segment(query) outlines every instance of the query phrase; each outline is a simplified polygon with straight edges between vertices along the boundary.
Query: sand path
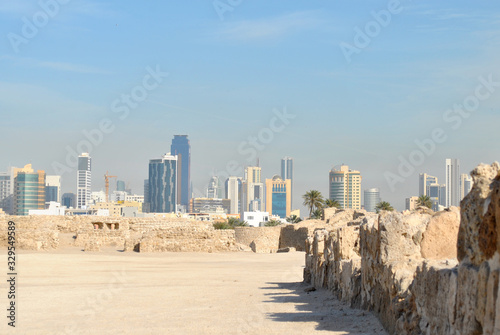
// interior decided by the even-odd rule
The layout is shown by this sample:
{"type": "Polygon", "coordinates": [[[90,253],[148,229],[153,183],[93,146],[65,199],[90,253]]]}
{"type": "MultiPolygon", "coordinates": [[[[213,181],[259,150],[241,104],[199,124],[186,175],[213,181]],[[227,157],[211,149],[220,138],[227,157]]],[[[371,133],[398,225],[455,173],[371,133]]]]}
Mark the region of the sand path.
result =
{"type": "MultiPolygon", "coordinates": [[[[99,253],[84,253],[74,248],[47,253],[22,253],[18,255],[17,326],[14,331],[7,324],[5,316],[0,325],[0,334],[311,334],[318,333],[341,334],[386,334],[377,319],[368,312],[351,309],[339,303],[327,291],[304,292],[308,285],[302,283],[304,253],[256,254],[250,252],[210,254],[206,253],[173,253],[151,254],[126,253],[109,250],[99,253]]],[[[7,306],[5,285],[2,285],[1,300],[3,306],[7,306]]]]}

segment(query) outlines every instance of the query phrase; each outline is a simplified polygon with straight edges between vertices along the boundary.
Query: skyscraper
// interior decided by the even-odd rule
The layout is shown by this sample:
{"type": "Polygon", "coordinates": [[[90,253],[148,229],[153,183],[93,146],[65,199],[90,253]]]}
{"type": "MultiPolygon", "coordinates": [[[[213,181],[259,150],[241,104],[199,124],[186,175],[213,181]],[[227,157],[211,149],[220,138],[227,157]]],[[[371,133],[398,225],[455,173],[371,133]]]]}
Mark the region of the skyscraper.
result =
{"type": "Polygon", "coordinates": [[[182,204],[187,209],[189,206],[189,202],[191,195],[190,184],[191,186],[190,171],[190,143],[187,135],[174,135],[171,146],[171,156],[178,156],[177,184],[178,186],[177,191],[177,195],[178,203],[182,204]]]}
{"type": "Polygon", "coordinates": [[[378,188],[372,188],[364,191],[364,207],[366,211],[371,212],[375,212],[376,210],[376,205],[381,202],[380,196],[380,192],[378,188]]]}
{"type": "Polygon", "coordinates": [[[28,215],[30,209],[45,209],[45,171],[41,170],[35,172],[29,163],[20,173],[19,171],[14,179],[14,215],[28,215]]]}
{"type": "Polygon", "coordinates": [[[460,166],[459,159],[446,159],[446,207],[455,206],[460,206],[460,166]]]}
{"type": "Polygon", "coordinates": [[[266,210],[269,214],[278,216],[283,219],[289,216],[291,211],[291,180],[289,179],[284,180],[279,177],[275,175],[272,179],[266,179],[266,210]]]}
{"type": "Polygon", "coordinates": [[[64,206],[69,209],[70,208],[75,208],[76,202],[76,194],[72,193],[64,193],[62,196],[62,206],[64,206]]]}
{"type": "Polygon", "coordinates": [[[461,174],[460,181],[460,200],[461,200],[471,191],[473,184],[473,180],[471,176],[467,174],[461,174]]]}
{"type": "Polygon", "coordinates": [[[292,195],[291,201],[291,205],[293,209],[293,158],[289,157],[284,157],[281,161],[281,177],[283,180],[290,179],[291,181],[291,187],[290,191],[292,195]]]}
{"type": "Polygon", "coordinates": [[[424,196],[429,195],[428,193],[428,189],[429,185],[438,183],[438,178],[433,176],[431,176],[425,173],[420,173],[419,178],[419,196],[424,196]]]}
{"type": "Polygon", "coordinates": [[[123,192],[127,191],[125,189],[125,181],[121,180],[117,180],[116,183],[116,191],[123,192]]]}
{"type": "Polygon", "coordinates": [[[1,209],[8,214],[13,214],[13,202],[14,182],[12,174],[12,168],[10,172],[0,172],[0,209],[1,209]]]}
{"type": "Polygon", "coordinates": [[[46,192],[45,198],[45,202],[49,202],[52,201],[56,202],[61,203],[61,176],[53,175],[47,175],[45,181],[45,194],[46,192]]]}
{"type": "Polygon", "coordinates": [[[222,194],[222,190],[219,182],[219,178],[217,176],[213,176],[212,178],[211,176],[207,189],[207,198],[217,199],[221,199],[223,198],[222,194]]]}
{"type": "Polygon", "coordinates": [[[261,180],[261,167],[254,167],[250,166],[245,168],[245,175],[243,183],[243,190],[241,206],[241,214],[246,211],[264,211],[264,186],[261,180]]]}
{"type": "Polygon", "coordinates": [[[241,178],[234,176],[230,176],[225,183],[225,188],[226,198],[231,200],[229,214],[236,214],[240,213],[240,204],[242,185],[241,178]]]}
{"type": "Polygon", "coordinates": [[[355,170],[350,170],[347,165],[341,165],[339,170],[332,168],[329,174],[329,199],[338,201],[342,209],[350,208],[355,209],[361,209],[361,182],[362,178],[360,172],[355,170]]]}
{"type": "Polygon", "coordinates": [[[77,208],[82,209],[87,209],[88,206],[90,206],[91,194],[91,156],[87,153],[82,153],[78,158],[77,184],[77,208]]]}
{"type": "Polygon", "coordinates": [[[178,156],[167,154],[160,159],[152,159],[149,163],[149,176],[148,183],[149,193],[148,197],[149,205],[149,211],[153,213],[165,213],[176,212],[177,186],[178,156]]]}

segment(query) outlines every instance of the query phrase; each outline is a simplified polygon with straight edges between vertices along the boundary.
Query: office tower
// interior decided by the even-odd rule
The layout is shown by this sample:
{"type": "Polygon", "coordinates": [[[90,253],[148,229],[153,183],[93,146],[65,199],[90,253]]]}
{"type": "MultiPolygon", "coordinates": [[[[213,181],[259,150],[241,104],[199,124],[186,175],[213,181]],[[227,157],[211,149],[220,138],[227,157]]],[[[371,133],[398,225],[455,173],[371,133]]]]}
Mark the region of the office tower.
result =
{"type": "Polygon", "coordinates": [[[123,192],[127,191],[125,189],[125,181],[119,180],[117,180],[116,183],[116,191],[123,192]]]}
{"type": "Polygon", "coordinates": [[[45,184],[46,182],[45,189],[46,194],[45,198],[45,202],[52,202],[50,201],[61,203],[61,176],[53,175],[47,175],[46,177],[45,184]]]}
{"type": "Polygon", "coordinates": [[[201,198],[190,198],[190,207],[189,209],[190,213],[223,214],[223,213],[228,214],[230,210],[231,202],[229,199],[202,198],[201,198]]]}
{"type": "Polygon", "coordinates": [[[445,184],[441,184],[440,186],[439,199],[439,205],[440,205],[444,207],[446,206],[446,186],[445,184]]]}
{"type": "Polygon", "coordinates": [[[291,203],[292,209],[293,207],[293,158],[289,157],[284,157],[281,161],[281,177],[283,180],[290,179],[291,181],[291,192],[292,196],[291,203]]]}
{"type": "Polygon", "coordinates": [[[438,178],[433,176],[431,176],[425,173],[420,173],[419,178],[419,196],[423,196],[428,195],[428,187],[430,184],[434,184],[438,183],[438,178]]]}
{"type": "Polygon", "coordinates": [[[419,197],[415,196],[413,196],[409,198],[406,198],[406,205],[405,209],[410,211],[415,209],[417,206],[418,201],[419,197]]]}
{"type": "Polygon", "coordinates": [[[178,178],[177,183],[177,198],[178,203],[188,208],[191,195],[190,184],[191,186],[190,173],[190,143],[188,139],[188,135],[174,135],[171,146],[171,156],[178,156],[177,177],[178,178]]]}
{"type": "Polygon", "coordinates": [[[91,156],[87,153],[82,153],[78,158],[77,184],[77,208],[82,209],[86,209],[90,205],[91,189],[91,156]]]}
{"type": "Polygon", "coordinates": [[[279,177],[275,175],[272,179],[266,179],[266,210],[269,214],[278,216],[283,219],[289,216],[291,211],[291,180],[289,179],[284,180],[279,177]]]}
{"type": "Polygon", "coordinates": [[[471,191],[473,184],[473,180],[471,176],[467,174],[461,174],[460,181],[460,200],[461,200],[471,191]]]}
{"type": "Polygon", "coordinates": [[[14,215],[28,215],[30,209],[45,209],[45,171],[41,170],[35,172],[29,163],[22,171],[18,172],[14,180],[14,215]]]}
{"type": "Polygon", "coordinates": [[[446,207],[455,206],[460,206],[460,166],[459,159],[446,159],[446,207]]]}
{"type": "Polygon", "coordinates": [[[359,171],[352,170],[351,171],[347,165],[341,165],[339,170],[332,168],[329,174],[329,199],[338,201],[342,209],[361,209],[361,182],[362,178],[359,171]]]}
{"type": "Polygon", "coordinates": [[[5,213],[9,214],[13,214],[13,200],[14,182],[12,176],[12,168],[10,172],[0,172],[0,207],[5,213]]]}
{"type": "Polygon", "coordinates": [[[243,183],[242,205],[241,212],[250,211],[264,211],[264,186],[261,180],[261,167],[250,167],[245,167],[245,175],[243,183]]]}
{"type": "Polygon", "coordinates": [[[64,193],[62,196],[62,206],[64,206],[69,209],[70,208],[75,208],[76,204],[76,194],[72,193],[64,193]]]}
{"type": "Polygon", "coordinates": [[[378,188],[372,188],[364,191],[364,207],[366,211],[371,212],[375,212],[376,210],[376,205],[381,202],[380,193],[378,188]]]}
{"type": "Polygon", "coordinates": [[[207,189],[207,198],[221,199],[223,196],[222,194],[222,190],[219,182],[219,178],[217,176],[213,176],[212,178],[211,176],[207,189]]]}
{"type": "Polygon", "coordinates": [[[143,189],[144,195],[143,212],[146,213],[150,212],[149,203],[149,179],[145,179],[143,189]]]}
{"type": "Polygon", "coordinates": [[[165,213],[176,212],[177,197],[177,188],[178,156],[167,154],[160,159],[152,159],[149,163],[149,176],[148,183],[149,193],[148,197],[149,205],[149,211],[153,213],[165,213]]]}
{"type": "Polygon", "coordinates": [[[241,178],[234,176],[230,176],[225,183],[225,197],[231,201],[229,214],[236,214],[240,213],[240,203],[242,184],[241,178]]]}

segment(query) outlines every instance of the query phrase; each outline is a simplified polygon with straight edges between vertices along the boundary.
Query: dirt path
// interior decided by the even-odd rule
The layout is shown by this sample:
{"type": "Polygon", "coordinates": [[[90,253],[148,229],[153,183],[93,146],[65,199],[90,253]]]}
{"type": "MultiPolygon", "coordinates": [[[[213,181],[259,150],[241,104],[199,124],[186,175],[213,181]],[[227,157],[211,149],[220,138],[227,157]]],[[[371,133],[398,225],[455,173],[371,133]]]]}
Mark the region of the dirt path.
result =
{"type": "MultiPolygon", "coordinates": [[[[278,254],[231,253],[213,254],[191,253],[173,253],[151,254],[123,253],[109,250],[101,253],[86,253],[74,249],[48,253],[23,253],[18,256],[17,325],[15,331],[8,327],[4,316],[0,326],[0,334],[27,334],[309,334],[318,333],[341,334],[386,334],[374,316],[366,312],[348,308],[332,298],[331,294],[325,291],[305,292],[306,285],[301,282],[304,259],[304,254],[299,252],[278,254]]],[[[3,307],[7,305],[5,288],[2,284],[1,300],[3,307]]]]}

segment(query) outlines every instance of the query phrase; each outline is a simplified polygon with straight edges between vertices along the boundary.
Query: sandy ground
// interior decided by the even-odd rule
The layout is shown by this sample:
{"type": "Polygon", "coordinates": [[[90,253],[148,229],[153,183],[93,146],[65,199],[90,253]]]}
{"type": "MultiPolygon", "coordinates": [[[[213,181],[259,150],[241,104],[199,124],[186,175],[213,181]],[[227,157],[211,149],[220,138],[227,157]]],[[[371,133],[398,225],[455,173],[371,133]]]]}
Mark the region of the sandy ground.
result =
{"type": "MultiPolygon", "coordinates": [[[[303,290],[310,286],[301,282],[305,253],[255,254],[250,252],[230,253],[173,253],[151,254],[127,253],[109,250],[99,253],[85,253],[75,248],[46,253],[22,253],[18,255],[17,318],[15,330],[7,326],[8,320],[3,316],[0,325],[0,334],[311,334],[318,333],[341,334],[386,334],[377,319],[368,312],[351,309],[335,300],[329,292],[320,290],[308,293],[303,290]]],[[[7,307],[6,286],[2,283],[0,295],[1,308],[7,307]]],[[[5,249],[0,253],[5,255],[5,249]]]]}

